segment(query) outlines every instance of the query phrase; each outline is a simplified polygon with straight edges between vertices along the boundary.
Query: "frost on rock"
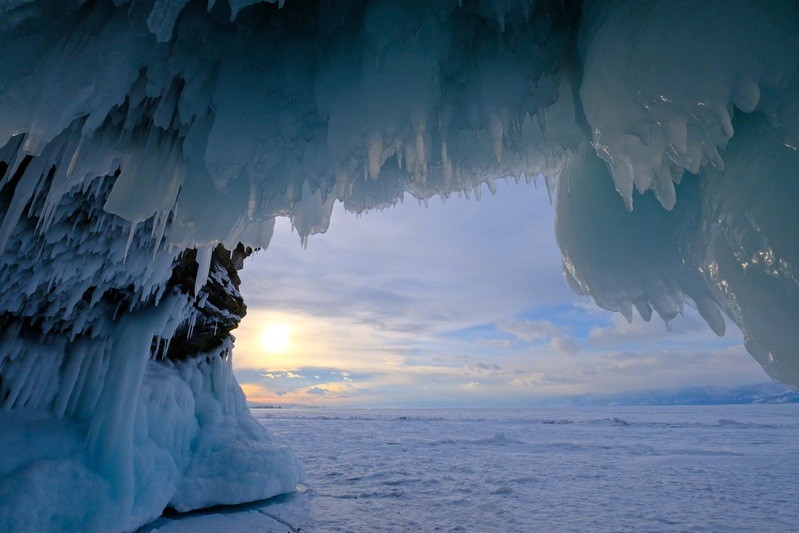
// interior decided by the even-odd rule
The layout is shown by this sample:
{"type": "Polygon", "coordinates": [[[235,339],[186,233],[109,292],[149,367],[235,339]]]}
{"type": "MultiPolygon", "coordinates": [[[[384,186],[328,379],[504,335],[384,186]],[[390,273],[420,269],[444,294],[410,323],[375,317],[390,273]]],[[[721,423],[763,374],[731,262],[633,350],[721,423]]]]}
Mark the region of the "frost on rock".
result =
{"type": "Polygon", "coordinates": [[[267,248],[277,216],[289,217],[302,240],[327,230],[335,201],[356,212],[392,205],[409,193],[420,200],[495,191],[498,179],[544,180],[557,211],[557,231],[567,283],[605,308],[649,320],[654,311],[668,323],[689,299],[718,335],[724,332],[723,312],[743,328],[748,350],[779,380],[799,385],[798,219],[794,209],[799,138],[799,12],[794,2],[744,0],[717,2],[637,0],[580,3],[557,0],[303,1],[257,0],[13,0],[0,3],[0,400],[10,428],[63,437],[63,451],[35,446],[0,472],[4,525],[56,528],[56,516],[79,529],[131,529],[158,515],[166,504],[181,509],[254,499],[292,490],[302,472],[285,447],[252,423],[230,370],[231,332],[244,312],[234,272],[250,248],[267,248]],[[48,512],[41,503],[47,480],[79,480],[80,491],[48,484],[48,512]],[[74,501],[96,501],[95,514],[82,516],[74,501]],[[231,477],[234,468],[250,474],[231,477]]]}

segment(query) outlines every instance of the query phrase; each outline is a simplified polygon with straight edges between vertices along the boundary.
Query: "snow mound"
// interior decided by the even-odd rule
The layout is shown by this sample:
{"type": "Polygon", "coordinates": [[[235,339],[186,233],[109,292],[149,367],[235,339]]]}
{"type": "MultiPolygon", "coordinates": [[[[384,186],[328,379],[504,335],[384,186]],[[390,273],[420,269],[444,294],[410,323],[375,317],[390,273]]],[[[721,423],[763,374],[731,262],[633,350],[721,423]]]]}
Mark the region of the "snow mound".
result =
{"type": "Polygon", "coordinates": [[[95,441],[86,445],[87,420],[62,418],[48,410],[28,409],[1,411],[3,449],[15,451],[0,462],[0,514],[5,531],[26,531],[87,530],[94,531],[131,530],[154,519],[168,506],[183,511],[219,504],[258,500],[293,491],[304,472],[286,443],[269,433],[250,415],[241,389],[234,382],[229,354],[209,353],[202,362],[147,362],[141,387],[130,403],[131,412],[119,412],[112,418],[103,418],[104,428],[95,441]]]}

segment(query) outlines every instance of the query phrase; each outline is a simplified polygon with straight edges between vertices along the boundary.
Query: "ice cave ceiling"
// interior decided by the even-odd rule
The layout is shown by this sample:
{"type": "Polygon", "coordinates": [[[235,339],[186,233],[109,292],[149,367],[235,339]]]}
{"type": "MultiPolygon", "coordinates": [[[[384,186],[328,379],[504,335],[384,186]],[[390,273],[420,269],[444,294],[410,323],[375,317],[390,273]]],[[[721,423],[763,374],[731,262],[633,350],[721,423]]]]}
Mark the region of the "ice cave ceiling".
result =
{"type": "MultiPolygon", "coordinates": [[[[225,359],[228,333],[243,313],[235,271],[249,247],[268,247],[276,216],[289,217],[302,238],[327,230],[334,201],[358,212],[399,202],[406,192],[420,199],[479,194],[484,184],[493,190],[498,179],[544,179],[557,213],[556,232],[568,284],[606,309],[649,320],[653,312],[669,323],[690,299],[715,333],[724,334],[723,312],[743,329],[747,349],[775,379],[799,386],[799,218],[795,207],[799,194],[799,8],[794,1],[625,0],[604,2],[552,0],[270,0],[0,0],[0,345],[0,400],[6,408],[36,407],[87,423],[95,471],[126,460],[110,460],[112,444],[132,437],[112,424],[99,404],[131,409],[156,364],[176,364],[214,349],[225,359]],[[123,392],[106,383],[131,382],[123,392]]],[[[175,500],[186,509],[202,505],[200,496],[183,494],[175,500]]],[[[130,512],[133,525],[152,511],[130,512]]]]}

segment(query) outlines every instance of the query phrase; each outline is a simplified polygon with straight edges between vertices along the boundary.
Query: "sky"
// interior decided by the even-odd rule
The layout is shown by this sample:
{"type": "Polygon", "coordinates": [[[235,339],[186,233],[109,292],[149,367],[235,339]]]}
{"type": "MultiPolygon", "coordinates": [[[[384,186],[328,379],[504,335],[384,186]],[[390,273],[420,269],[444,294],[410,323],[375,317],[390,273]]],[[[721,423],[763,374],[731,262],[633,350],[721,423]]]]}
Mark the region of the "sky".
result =
{"type": "Polygon", "coordinates": [[[636,315],[631,325],[620,315],[597,308],[589,298],[571,292],[561,274],[561,258],[554,236],[554,212],[544,187],[501,182],[494,197],[484,188],[481,198],[430,199],[426,208],[408,195],[402,205],[357,216],[336,205],[328,232],[310,237],[306,250],[287,219],[278,219],[272,244],[246,261],[241,277],[248,314],[235,333],[234,371],[249,400],[257,403],[373,407],[519,407],[532,405],[546,397],[702,386],[735,386],[770,381],[764,371],[744,350],[741,331],[728,320],[726,336],[718,338],[689,304],[674,321],[671,333],[656,315],[647,323],[636,315]]]}

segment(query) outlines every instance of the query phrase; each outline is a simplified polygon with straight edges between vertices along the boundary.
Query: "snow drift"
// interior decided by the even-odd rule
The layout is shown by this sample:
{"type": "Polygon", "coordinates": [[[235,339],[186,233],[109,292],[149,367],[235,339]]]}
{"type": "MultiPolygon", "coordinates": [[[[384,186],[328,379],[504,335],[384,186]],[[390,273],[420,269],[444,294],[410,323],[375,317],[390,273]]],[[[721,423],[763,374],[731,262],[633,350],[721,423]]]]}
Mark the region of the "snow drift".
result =
{"type": "Polygon", "coordinates": [[[171,505],[181,510],[262,498],[292,490],[303,474],[290,452],[251,419],[230,369],[231,331],[244,314],[235,272],[250,249],[268,246],[276,216],[288,216],[303,239],[327,229],[335,200],[354,212],[394,204],[407,192],[418,198],[480,195],[484,183],[493,191],[498,179],[543,179],[556,206],[566,282],[604,308],[649,320],[654,311],[668,323],[690,299],[715,333],[724,334],[723,312],[742,327],[750,353],[778,380],[799,385],[799,280],[799,221],[794,206],[799,189],[799,11],[794,3],[745,0],[716,3],[673,1],[564,2],[556,0],[305,1],[209,0],[1,0],[0,7],[0,392],[8,450],[25,434],[36,442],[0,464],[3,526],[13,529],[134,529],[171,505]]]}

